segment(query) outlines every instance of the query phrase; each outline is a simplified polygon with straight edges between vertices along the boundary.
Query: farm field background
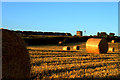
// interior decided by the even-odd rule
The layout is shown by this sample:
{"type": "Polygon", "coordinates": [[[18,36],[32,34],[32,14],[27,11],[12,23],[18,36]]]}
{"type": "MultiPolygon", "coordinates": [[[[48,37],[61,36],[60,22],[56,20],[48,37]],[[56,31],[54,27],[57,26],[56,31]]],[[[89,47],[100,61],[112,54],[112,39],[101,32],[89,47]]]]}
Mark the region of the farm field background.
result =
{"type": "Polygon", "coordinates": [[[90,78],[91,79],[112,78],[119,79],[120,77],[120,51],[119,46],[120,48],[120,43],[108,43],[109,45],[109,47],[114,47],[115,49],[115,51],[114,52],[110,52],[102,54],[92,54],[86,53],[85,47],[86,43],[84,42],[78,42],[76,43],[67,43],[61,46],[57,45],[48,45],[32,46],[28,46],[27,48],[29,52],[31,60],[31,76],[36,76],[35,79],[71,79],[77,79],[75,78],[82,79],[86,79],[90,78]],[[70,49],[72,50],[66,51],[64,51],[62,50],[63,46],[70,46],[70,49]],[[80,46],[80,50],[74,50],[71,48],[76,45],[80,46]]]}

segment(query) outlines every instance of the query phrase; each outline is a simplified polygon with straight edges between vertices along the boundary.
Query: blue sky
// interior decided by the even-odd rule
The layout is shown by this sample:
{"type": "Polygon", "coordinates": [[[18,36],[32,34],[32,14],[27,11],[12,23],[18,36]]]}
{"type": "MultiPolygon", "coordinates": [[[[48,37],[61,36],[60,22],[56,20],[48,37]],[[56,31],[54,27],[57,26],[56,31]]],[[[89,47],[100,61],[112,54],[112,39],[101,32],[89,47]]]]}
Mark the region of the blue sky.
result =
{"type": "Polygon", "coordinates": [[[120,0],[0,0],[3,2],[116,2],[120,1],[120,0]]]}
{"type": "Polygon", "coordinates": [[[107,32],[108,35],[110,32],[114,32],[117,36],[118,34],[118,3],[116,2],[3,2],[2,5],[2,24],[3,28],[6,28],[16,30],[25,30],[51,32],[68,32],[72,33],[72,35],[76,34],[77,29],[78,30],[82,31],[86,30],[85,36],[86,35],[96,35],[98,31],[99,32],[107,32]]]}

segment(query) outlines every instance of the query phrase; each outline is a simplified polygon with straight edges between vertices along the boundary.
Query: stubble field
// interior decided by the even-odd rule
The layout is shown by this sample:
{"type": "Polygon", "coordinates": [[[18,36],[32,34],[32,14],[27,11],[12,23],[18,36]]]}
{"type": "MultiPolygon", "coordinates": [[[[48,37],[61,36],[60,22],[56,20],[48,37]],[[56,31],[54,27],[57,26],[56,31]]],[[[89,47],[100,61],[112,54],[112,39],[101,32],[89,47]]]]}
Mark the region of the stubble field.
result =
{"type": "Polygon", "coordinates": [[[108,78],[119,79],[120,77],[120,51],[119,46],[120,48],[120,43],[109,43],[109,47],[114,47],[115,49],[115,51],[114,52],[110,52],[102,54],[98,54],[86,53],[85,44],[87,43],[70,43],[68,44],[64,44],[63,46],[55,45],[47,45],[33,46],[29,46],[27,47],[30,55],[31,61],[31,76],[35,76],[35,79],[40,79],[44,80],[49,79],[74,79],[72,78],[77,79],[110,79],[108,78]],[[67,51],[63,51],[62,49],[64,45],[69,46],[70,46],[71,50],[67,51]],[[80,50],[75,50],[71,49],[76,45],[80,46],[80,50]]]}

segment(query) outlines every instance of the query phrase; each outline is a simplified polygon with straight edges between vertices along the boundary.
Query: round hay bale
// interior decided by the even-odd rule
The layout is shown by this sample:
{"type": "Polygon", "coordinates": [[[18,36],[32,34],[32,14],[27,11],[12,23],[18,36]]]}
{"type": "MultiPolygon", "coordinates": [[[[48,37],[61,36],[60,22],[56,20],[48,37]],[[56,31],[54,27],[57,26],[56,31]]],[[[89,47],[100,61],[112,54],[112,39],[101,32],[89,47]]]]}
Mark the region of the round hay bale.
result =
{"type": "Polygon", "coordinates": [[[79,50],[80,49],[79,46],[73,46],[73,50],[79,50]]]}
{"type": "Polygon", "coordinates": [[[18,35],[12,31],[6,30],[7,29],[2,29],[2,78],[5,79],[13,79],[17,80],[20,79],[18,80],[26,79],[30,78],[30,72],[31,68],[30,63],[30,57],[27,51],[26,45],[25,44],[23,40],[18,35]]]}
{"type": "Polygon", "coordinates": [[[107,53],[108,49],[108,42],[103,38],[91,38],[87,40],[86,45],[86,49],[87,53],[93,53],[98,54],[103,53],[107,53]]]}
{"type": "Polygon", "coordinates": [[[63,50],[70,50],[70,47],[69,46],[65,46],[64,45],[63,50]]]}
{"type": "Polygon", "coordinates": [[[111,43],[115,43],[115,40],[112,40],[111,43]]]}
{"type": "Polygon", "coordinates": [[[60,40],[58,44],[61,45],[64,43],[61,41],[60,40]]]}
{"type": "Polygon", "coordinates": [[[114,47],[109,47],[108,52],[114,52],[115,51],[114,47]]]}

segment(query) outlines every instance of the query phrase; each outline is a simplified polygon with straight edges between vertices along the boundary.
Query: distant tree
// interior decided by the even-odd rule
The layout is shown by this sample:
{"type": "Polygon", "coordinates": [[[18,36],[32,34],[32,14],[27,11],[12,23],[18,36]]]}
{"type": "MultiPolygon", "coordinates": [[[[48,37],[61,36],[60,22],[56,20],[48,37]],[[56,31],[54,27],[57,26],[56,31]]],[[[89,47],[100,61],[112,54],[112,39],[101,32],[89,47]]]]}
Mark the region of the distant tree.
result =
{"type": "Polygon", "coordinates": [[[116,36],[115,38],[117,39],[119,37],[116,36]]]}
{"type": "Polygon", "coordinates": [[[99,34],[101,33],[97,32],[97,36],[99,36],[99,34]]]}
{"type": "Polygon", "coordinates": [[[91,34],[90,36],[92,36],[91,34]]]}
{"type": "Polygon", "coordinates": [[[115,33],[109,33],[110,38],[111,37],[114,37],[115,33]]]}

